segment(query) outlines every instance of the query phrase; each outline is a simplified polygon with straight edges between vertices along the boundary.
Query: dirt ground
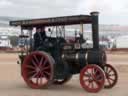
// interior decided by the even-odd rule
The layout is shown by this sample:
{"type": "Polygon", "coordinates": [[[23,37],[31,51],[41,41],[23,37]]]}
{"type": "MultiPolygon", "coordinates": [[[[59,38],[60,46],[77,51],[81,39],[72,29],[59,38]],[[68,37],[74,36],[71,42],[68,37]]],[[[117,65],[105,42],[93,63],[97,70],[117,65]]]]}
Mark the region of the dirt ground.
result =
{"type": "Polygon", "coordinates": [[[18,58],[18,54],[6,53],[0,53],[0,96],[128,96],[128,53],[119,53],[107,54],[108,58],[108,63],[112,64],[117,70],[119,75],[119,79],[117,84],[114,88],[110,89],[104,89],[100,91],[101,92],[95,94],[84,91],[81,87],[79,83],[79,75],[74,76],[71,81],[70,81],[66,84],[62,86],[57,86],[53,85],[48,88],[50,89],[44,89],[38,90],[32,89],[28,87],[27,86],[23,80],[20,74],[20,65],[16,64],[18,58]]]}

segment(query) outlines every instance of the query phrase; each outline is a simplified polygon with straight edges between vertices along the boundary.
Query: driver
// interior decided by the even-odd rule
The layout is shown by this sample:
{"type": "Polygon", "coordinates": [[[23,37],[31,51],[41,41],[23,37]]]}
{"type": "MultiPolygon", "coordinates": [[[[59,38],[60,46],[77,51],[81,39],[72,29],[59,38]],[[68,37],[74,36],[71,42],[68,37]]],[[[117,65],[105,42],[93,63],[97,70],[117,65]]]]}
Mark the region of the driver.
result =
{"type": "Polygon", "coordinates": [[[34,49],[38,49],[36,48],[40,47],[41,43],[42,42],[46,39],[47,35],[46,37],[45,28],[46,27],[36,27],[36,33],[34,35],[34,49]]]}

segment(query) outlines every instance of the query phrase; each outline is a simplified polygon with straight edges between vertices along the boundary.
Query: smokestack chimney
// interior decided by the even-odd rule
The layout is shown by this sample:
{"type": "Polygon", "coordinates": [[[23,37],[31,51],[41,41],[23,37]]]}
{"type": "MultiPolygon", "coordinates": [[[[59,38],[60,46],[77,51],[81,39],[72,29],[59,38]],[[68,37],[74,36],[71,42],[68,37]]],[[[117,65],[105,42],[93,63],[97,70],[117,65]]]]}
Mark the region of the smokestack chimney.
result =
{"type": "Polygon", "coordinates": [[[98,21],[99,12],[92,12],[90,13],[92,17],[92,31],[93,45],[94,50],[95,49],[99,49],[99,19],[98,21]]]}
{"type": "Polygon", "coordinates": [[[97,11],[92,12],[90,13],[92,17],[93,16],[98,16],[99,14],[99,12],[97,11]]]}

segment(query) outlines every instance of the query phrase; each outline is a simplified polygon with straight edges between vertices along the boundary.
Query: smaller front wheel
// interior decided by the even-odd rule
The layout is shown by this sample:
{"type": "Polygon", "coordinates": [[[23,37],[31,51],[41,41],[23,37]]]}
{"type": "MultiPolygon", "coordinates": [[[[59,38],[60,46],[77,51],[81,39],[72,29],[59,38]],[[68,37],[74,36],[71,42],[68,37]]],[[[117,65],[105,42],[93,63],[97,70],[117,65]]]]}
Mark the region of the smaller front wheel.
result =
{"type": "Polygon", "coordinates": [[[108,89],[114,87],[116,84],[118,80],[118,75],[116,70],[113,66],[109,64],[105,64],[104,69],[106,78],[104,88],[108,89]]]}
{"type": "Polygon", "coordinates": [[[88,65],[84,67],[80,73],[80,83],[81,85],[86,91],[94,93],[99,92],[104,86],[105,80],[105,76],[104,72],[99,66],[95,65],[91,65],[93,64],[89,65],[88,65]]]}

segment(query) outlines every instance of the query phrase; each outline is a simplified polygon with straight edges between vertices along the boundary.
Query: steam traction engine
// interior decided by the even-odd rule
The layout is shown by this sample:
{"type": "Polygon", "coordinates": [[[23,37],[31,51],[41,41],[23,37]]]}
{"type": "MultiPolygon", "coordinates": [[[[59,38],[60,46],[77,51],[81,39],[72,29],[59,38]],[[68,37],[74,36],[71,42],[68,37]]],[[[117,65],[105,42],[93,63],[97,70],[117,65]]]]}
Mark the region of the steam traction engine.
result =
{"type": "Polygon", "coordinates": [[[21,73],[24,80],[29,87],[37,89],[48,87],[50,84],[54,84],[61,85],[67,82],[71,79],[74,74],[76,74],[80,73],[80,83],[81,85],[86,91],[91,92],[98,92],[103,88],[112,88],[117,82],[118,77],[115,68],[112,67],[112,65],[106,63],[106,56],[105,51],[101,48],[99,46],[99,40],[98,19],[98,12],[93,12],[89,15],[68,16],[52,18],[37,19],[27,20],[11,21],[10,24],[12,26],[20,26],[21,28],[21,34],[19,37],[22,42],[21,42],[20,46],[21,50],[21,54],[19,55],[21,67],[21,73]],[[91,24],[92,28],[92,35],[93,47],[91,48],[84,48],[82,45],[86,43],[86,41],[83,37],[84,29],[84,24],[91,24]],[[75,34],[75,38],[76,39],[67,41],[66,38],[66,34],[69,31],[65,31],[66,26],[77,25],[79,24],[80,26],[79,38],[75,34]],[[38,30],[39,28],[41,32],[45,32],[40,29],[44,28],[42,29],[47,28],[50,35],[45,37],[46,38],[41,37],[40,33],[38,33],[40,39],[37,39],[35,43],[35,39],[33,36],[33,30],[38,30]],[[40,46],[35,46],[38,42],[40,46]],[[57,35],[53,37],[52,38],[52,34],[57,35]],[[52,28],[53,30],[50,29],[52,28]]]}

